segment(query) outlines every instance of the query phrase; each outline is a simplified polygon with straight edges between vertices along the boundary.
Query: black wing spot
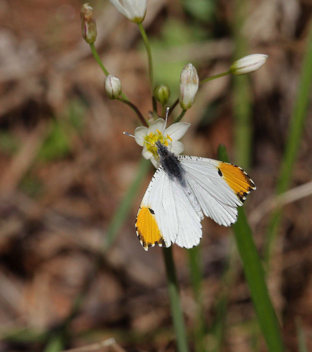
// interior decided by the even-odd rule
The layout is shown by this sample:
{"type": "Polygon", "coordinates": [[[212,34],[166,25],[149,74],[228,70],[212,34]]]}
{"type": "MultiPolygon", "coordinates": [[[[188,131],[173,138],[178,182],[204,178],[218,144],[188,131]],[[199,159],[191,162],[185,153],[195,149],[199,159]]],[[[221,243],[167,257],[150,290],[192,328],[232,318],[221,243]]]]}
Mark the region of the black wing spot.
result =
{"type": "Polygon", "coordinates": [[[221,178],[223,175],[223,174],[220,168],[218,168],[218,173],[221,178]]]}
{"type": "Polygon", "coordinates": [[[155,213],[153,209],[149,208],[147,209],[149,210],[151,214],[155,215],[155,213]]]}
{"type": "Polygon", "coordinates": [[[237,195],[241,202],[244,203],[246,199],[247,195],[251,192],[245,192],[241,191],[237,193],[237,195]]]}

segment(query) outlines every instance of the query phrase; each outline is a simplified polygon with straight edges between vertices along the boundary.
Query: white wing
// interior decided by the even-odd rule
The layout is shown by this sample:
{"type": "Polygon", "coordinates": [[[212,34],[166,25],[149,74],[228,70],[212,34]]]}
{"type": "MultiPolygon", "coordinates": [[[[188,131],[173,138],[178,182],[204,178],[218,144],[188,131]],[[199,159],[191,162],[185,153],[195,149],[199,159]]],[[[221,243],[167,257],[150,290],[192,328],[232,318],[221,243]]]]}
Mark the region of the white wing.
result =
{"type": "Polygon", "coordinates": [[[137,216],[136,225],[137,234],[143,247],[147,250],[151,246],[157,245],[169,247],[172,243],[176,243],[182,247],[190,248],[198,244],[202,235],[202,229],[201,225],[202,213],[199,208],[199,205],[190,190],[181,186],[176,180],[171,180],[164,170],[160,167],[155,173],[150,183],[144,196],[137,216]]]}
{"type": "Polygon", "coordinates": [[[235,222],[237,218],[237,206],[241,206],[251,190],[256,189],[255,185],[248,175],[240,168],[234,165],[211,159],[187,156],[179,156],[178,158],[185,172],[185,178],[187,183],[197,199],[204,214],[210,217],[221,225],[228,226],[235,222]]]}

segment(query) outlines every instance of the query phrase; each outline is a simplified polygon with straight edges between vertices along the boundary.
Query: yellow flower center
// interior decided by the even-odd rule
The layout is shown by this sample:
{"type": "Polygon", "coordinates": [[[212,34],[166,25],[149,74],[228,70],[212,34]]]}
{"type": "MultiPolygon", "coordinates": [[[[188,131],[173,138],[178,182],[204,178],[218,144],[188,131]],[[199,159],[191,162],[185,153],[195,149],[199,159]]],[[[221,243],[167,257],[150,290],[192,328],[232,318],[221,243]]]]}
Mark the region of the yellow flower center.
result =
{"type": "Polygon", "coordinates": [[[169,143],[169,141],[172,142],[172,141],[171,137],[167,134],[167,136],[164,136],[157,128],[156,133],[152,133],[152,132],[144,138],[146,147],[147,147],[147,150],[152,153],[155,158],[159,158],[158,157],[156,142],[159,141],[160,141],[160,143],[168,147],[169,143]]]}

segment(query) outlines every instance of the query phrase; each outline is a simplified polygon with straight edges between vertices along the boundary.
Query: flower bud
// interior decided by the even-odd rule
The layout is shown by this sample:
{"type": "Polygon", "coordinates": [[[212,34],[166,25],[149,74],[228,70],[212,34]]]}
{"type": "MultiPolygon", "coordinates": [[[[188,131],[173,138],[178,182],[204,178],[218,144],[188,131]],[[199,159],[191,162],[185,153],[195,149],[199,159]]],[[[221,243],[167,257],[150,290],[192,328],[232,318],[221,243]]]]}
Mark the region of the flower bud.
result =
{"type": "Polygon", "coordinates": [[[109,0],[112,4],[117,10],[131,21],[136,23],[140,23],[144,20],[146,13],[146,0],[109,0]]]}
{"type": "Polygon", "coordinates": [[[93,17],[93,8],[87,3],[86,3],[82,6],[80,14],[81,15],[82,31],[82,35],[84,39],[87,43],[92,44],[95,42],[97,35],[96,23],[93,17]]]}
{"type": "Polygon", "coordinates": [[[180,94],[179,99],[180,105],[184,111],[190,108],[193,104],[198,90],[199,84],[199,80],[197,72],[194,66],[190,63],[186,65],[185,65],[181,73],[180,80],[180,94]]]}
{"type": "Polygon", "coordinates": [[[154,91],[154,95],[157,101],[161,103],[163,105],[167,104],[168,101],[170,96],[170,91],[168,86],[166,85],[159,85],[155,87],[154,91]]]}
{"type": "Polygon", "coordinates": [[[108,97],[113,100],[118,98],[122,92],[122,89],[120,80],[116,77],[109,75],[105,78],[104,85],[105,91],[108,97]]]}
{"type": "Polygon", "coordinates": [[[255,71],[262,67],[266,61],[268,57],[268,55],[262,54],[253,54],[246,56],[234,62],[230,68],[230,72],[235,75],[240,75],[250,73],[255,71]]]}

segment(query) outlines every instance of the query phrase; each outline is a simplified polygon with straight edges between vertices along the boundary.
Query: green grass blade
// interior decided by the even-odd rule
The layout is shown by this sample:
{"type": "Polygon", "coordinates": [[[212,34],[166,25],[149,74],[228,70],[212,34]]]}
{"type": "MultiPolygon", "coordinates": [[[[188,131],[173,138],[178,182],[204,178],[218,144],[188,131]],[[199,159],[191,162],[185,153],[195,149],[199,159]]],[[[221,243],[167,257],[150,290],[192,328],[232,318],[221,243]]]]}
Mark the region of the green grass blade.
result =
{"type": "MultiPolygon", "coordinates": [[[[150,168],[150,162],[142,158],[137,173],[124,198],[116,212],[106,232],[102,248],[103,251],[107,250],[112,244],[117,234],[128,215],[136,195],[150,168]]],[[[96,274],[99,262],[99,258],[95,258],[95,266],[91,271],[88,276],[86,284],[82,291],[77,295],[72,304],[71,312],[60,328],[58,332],[52,335],[49,340],[44,351],[47,352],[57,352],[63,349],[65,340],[64,338],[67,334],[71,320],[74,318],[82,305],[88,293],[88,289],[96,274]]]]}
{"type": "Polygon", "coordinates": [[[213,350],[215,352],[221,352],[223,349],[223,344],[225,333],[226,321],[227,315],[227,311],[230,291],[234,281],[237,267],[237,253],[234,249],[234,244],[231,240],[230,247],[228,257],[226,261],[221,283],[222,290],[217,301],[215,305],[216,314],[216,318],[211,328],[211,331],[214,337],[215,343],[213,350]]]}
{"type": "MultiPolygon", "coordinates": [[[[292,173],[300,144],[305,121],[307,116],[307,109],[311,95],[312,77],[312,27],[311,25],[307,43],[307,50],[303,61],[299,86],[297,95],[292,114],[289,129],[289,135],[287,141],[285,153],[283,157],[280,174],[277,186],[277,195],[278,195],[284,192],[288,189],[291,179],[292,173]]],[[[268,266],[270,258],[274,242],[278,232],[282,216],[282,212],[280,209],[273,212],[266,238],[267,243],[266,244],[265,261],[268,266]]]]}
{"type": "Polygon", "coordinates": [[[189,258],[190,277],[196,304],[196,311],[194,329],[194,344],[196,352],[206,352],[205,343],[205,332],[206,328],[205,324],[203,303],[202,298],[202,278],[203,280],[202,268],[201,245],[196,246],[188,250],[189,258]]]}
{"type": "MultiPolygon", "coordinates": [[[[265,280],[265,273],[254,242],[252,232],[248,222],[243,208],[239,208],[237,222],[233,225],[234,235],[237,247],[243,266],[246,278],[254,305],[259,325],[267,344],[268,350],[272,352],[282,352],[284,350],[279,323],[269,295],[265,280]]],[[[229,161],[226,150],[224,146],[220,146],[218,155],[220,159],[227,162],[229,161]]]]}
{"type": "MultiPolygon", "coordinates": [[[[248,169],[250,165],[252,136],[252,127],[251,118],[252,114],[251,107],[251,92],[249,75],[246,74],[237,76],[233,74],[233,112],[235,125],[234,129],[235,143],[235,163],[244,168],[244,169],[248,169]]],[[[246,38],[243,34],[243,27],[248,13],[249,3],[247,0],[234,0],[234,9],[235,13],[234,15],[233,30],[235,47],[234,60],[237,60],[247,55],[249,51],[248,48],[248,42],[246,38]]]]}
{"type": "Polygon", "coordinates": [[[142,158],[139,166],[137,174],[133,182],[129,188],[127,193],[124,198],[116,212],[108,228],[104,246],[107,248],[111,245],[115,238],[117,233],[120,229],[125,220],[128,215],[136,195],[138,193],[139,189],[147,174],[150,169],[151,165],[150,161],[146,160],[147,159],[142,158]]]}

